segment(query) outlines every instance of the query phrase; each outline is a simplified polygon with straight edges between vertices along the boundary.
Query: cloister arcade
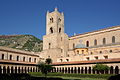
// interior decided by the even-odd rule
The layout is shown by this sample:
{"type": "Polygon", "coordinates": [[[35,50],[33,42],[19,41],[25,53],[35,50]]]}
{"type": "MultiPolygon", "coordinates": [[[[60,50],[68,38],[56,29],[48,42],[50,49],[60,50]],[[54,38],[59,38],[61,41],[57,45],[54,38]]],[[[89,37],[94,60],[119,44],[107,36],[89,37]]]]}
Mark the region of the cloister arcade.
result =
{"type": "MultiPolygon", "coordinates": [[[[95,71],[91,68],[93,67],[65,67],[61,66],[63,67],[58,66],[60,67],[56,67],[51,71],[54,72],[58,72],[67,73],[71,73],[84,74],[99,74],[100,72],[99,71],[95,71]]],[[[110,66],[110,69],[106,71],[103,71],[102,74],[119,74],[120,72],[120,70],[118,66],[112,67],[114,66],[110,66]]]]}
{"type": "Polygon", "coordinates": [[[34,72],[38,72],[38,68],[35,66],[0,66],[0,74],[13,73],[23,73],[34,72]]]}

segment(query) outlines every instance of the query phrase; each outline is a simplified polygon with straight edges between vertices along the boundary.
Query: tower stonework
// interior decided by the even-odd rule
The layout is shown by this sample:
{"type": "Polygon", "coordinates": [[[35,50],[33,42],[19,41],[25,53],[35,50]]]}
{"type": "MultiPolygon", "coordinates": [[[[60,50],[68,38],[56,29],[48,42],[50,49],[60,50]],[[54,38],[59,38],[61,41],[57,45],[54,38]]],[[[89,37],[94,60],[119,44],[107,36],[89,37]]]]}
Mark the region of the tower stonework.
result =
{"type": "Polygon", "coordinates": [[[56,11],[51,12],[47,12],[46,19],[46,34],[47,35],[43,36],[43,55],[45,59],[49,57],[54,61],[52,62],[57,62],[57,58],[64,57],[68,56],[67,55],[68,47],[68,35],[64,33],[64,14],[59,12],[58,11],[56,7],[55,10],[56,11]]]}

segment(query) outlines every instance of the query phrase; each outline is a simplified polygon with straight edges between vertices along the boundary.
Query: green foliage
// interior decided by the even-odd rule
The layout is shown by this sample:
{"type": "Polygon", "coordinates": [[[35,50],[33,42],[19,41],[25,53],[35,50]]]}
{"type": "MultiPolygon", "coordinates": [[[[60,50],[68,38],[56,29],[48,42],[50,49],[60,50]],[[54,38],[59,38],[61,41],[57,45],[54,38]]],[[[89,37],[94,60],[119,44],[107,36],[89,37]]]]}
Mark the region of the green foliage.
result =
{"type": "Polygon", "coordinates": [[[0,37],[0,46],[5,46],[6,47],[18,49],[28,51],[38,52],[42,51],[42,40],[39,39],[34,36],[30,35],[3,35],[1,36],[0,37]]]}
{"type": "Polygon", "coordinates": [[[47,64],[51,64],[52,63],[52,59],[51,58],[47,58],[45,62],[47,64]]]}
{"type": "Polygon", "coordinates": [[[50,65],[46,64],[42,62],[38,64],[38,67],[42,73],[43,74],[45,74],[45,76],[50,72],[52,72],[50,71],[54,68],[50,65]]]}
{"type": "Polygon", "coordinates": [[[101,71],[106,71],[110,69],[107,65],[99,64],[95,64],[97,65],[93,66],[93,70],[103,72],[101,71]]]}

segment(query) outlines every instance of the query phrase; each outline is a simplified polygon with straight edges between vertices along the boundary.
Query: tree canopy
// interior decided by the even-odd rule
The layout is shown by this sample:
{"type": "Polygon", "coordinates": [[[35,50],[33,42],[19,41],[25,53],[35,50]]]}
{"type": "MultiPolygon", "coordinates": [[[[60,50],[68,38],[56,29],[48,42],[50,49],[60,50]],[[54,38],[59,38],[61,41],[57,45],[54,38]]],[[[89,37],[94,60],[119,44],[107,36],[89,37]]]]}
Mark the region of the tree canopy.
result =
{"type": "Polygon", "coordinates": [[[93,66],[93,70],[98,71],[101,73],[104,71],[110,70],[108,69],[110,68],[106,65],[100,64],[95,64],[97,65],[93,66]]]}

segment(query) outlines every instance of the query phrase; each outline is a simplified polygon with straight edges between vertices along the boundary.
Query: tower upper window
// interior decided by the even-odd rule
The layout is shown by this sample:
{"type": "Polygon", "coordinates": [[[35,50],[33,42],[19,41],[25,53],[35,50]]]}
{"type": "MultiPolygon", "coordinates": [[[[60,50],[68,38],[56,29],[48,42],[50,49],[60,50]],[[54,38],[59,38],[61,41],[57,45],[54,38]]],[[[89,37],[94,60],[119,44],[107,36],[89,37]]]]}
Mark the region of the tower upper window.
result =
{"type": "Polygon", "coordinates": [[[50,23],[53,23],[53,18],[50,18],[50,23]]]}
{"type": "Polygon", "coordinates": [[[112,43],[115,43],[115,36],[112,36],[112,43]]]}
{"type": "Polygon", "coordinates": [[[49,50],[51,47],[51,43],[49,43],[49,50]]]}
{"type": "Polygon", "coordinates": [[[50,33],[53,33],[53,28],[51,26],[50,31],[50,33]]]}
{"type": "Polygon", "coordinates": [[[61,28],[59,28],[59,33],[61,33],[61,28]]]}
{"type": "Polygon", "coordinates": [[[61,22],[61,19],[59,17],[58,21],[61,22]]]}

